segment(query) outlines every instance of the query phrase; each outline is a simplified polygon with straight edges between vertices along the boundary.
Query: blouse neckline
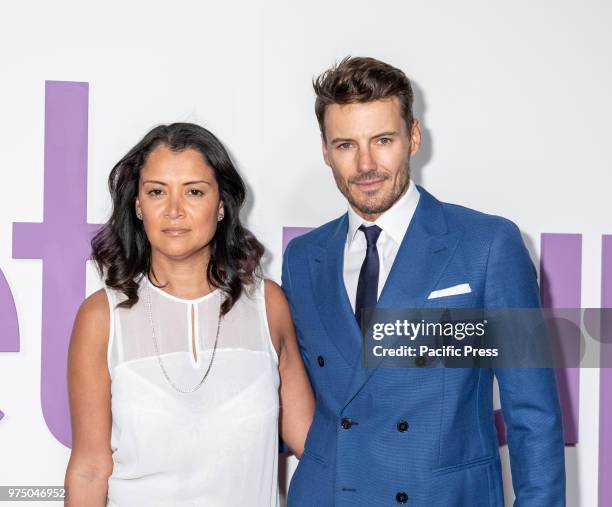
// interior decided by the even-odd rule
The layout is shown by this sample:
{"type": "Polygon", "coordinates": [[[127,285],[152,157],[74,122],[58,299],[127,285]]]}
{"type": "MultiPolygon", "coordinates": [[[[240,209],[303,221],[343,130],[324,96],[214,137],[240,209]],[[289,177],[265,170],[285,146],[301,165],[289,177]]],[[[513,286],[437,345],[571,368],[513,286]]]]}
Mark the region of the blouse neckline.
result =
{"type": "Polygon", "coordinates": [[[182,303],[189,304],[196,304],[201,302],[214,296],[219,292],[218,287],[209,293],[198,298],[192,299],[188,299],[180,298],[169,293],[158,287],[151,282],[147,276],[145,276],[145,281],[153,290],[157,292],[161,295],[171,300],[182,303]]]}

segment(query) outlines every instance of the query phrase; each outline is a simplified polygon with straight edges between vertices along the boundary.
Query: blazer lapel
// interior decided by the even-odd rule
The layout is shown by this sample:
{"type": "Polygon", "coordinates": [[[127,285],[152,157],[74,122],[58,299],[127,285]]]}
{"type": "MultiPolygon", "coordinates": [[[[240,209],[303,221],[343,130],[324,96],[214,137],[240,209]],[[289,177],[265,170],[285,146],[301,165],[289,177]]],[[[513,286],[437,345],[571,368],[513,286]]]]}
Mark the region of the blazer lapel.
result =
{"type": "Polygon", "coordinates": [[[361,345],[361,333],[347,295],[343,277],[344,249],[348,227],[348,217],[345,215],[339,219],[338,224],[328,241],[324,244],[313,246],[310,264],[311,273],[315,292],[315,299],[319,315],[331,341],[348,364],[356,368],[358,367],[360,349],[361,345]]]}
{"type": "MultiPolygon", "coordinates": [[[[427,297],[442,275],[458,243],[460,232],[449,233],[441,204],[421,187],[417,187],[420,192],[419,204],[403,239],[377,305],[377,308],[420,308],[426,305],[427,297]]],[[[355,397],[377,368],[363,368],[360,362],[356,367],[345,406],[355,397]]]]}

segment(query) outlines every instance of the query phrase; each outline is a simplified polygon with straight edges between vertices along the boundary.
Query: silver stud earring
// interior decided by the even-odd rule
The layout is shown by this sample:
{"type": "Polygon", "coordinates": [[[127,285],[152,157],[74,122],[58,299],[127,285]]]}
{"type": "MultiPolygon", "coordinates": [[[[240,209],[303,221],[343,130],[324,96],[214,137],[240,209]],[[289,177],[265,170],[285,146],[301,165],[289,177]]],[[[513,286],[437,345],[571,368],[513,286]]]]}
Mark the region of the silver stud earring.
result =
{"type": "Polygon", "coordinates": [[[218,217],[218,221],[222,221],[224,217],[224,215],[223,214],[219,214],[218,217]]]}
{"type": "Polygon", "coordinates": [[[141,211],[139,210],[137,210],[136,213],[137,218],[141,220],[142,220],[143,216],[141,211]]]}

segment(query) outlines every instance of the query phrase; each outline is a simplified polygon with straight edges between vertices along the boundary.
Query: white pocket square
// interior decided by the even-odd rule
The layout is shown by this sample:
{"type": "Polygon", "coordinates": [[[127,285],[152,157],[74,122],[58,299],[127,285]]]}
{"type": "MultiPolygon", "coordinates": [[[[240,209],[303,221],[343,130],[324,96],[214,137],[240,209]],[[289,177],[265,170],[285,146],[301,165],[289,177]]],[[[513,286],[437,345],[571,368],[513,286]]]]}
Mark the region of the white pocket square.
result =
{"type": "Polygon", "coordinates": [[[427,299],[432,299],[436,298],[449,296],[462,294],[471,293],[471,288],[469,283],[464,283],[438,290],[436,290],[431,292],[427,299]]]}

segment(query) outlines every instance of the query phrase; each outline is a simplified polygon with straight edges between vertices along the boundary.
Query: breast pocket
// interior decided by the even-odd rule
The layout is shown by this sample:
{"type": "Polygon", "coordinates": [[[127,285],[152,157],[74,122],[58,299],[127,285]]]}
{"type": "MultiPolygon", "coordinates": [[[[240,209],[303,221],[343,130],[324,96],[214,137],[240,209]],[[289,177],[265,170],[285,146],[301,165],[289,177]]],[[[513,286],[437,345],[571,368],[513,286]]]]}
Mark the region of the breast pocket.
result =
{"type": "Polygon", "coordinates": [[[474,293],[467,293],[463,294],[458,294],[454,295],[437,297],[426,301],[426,307],[437,308],[452,308],[475,307],[477,306],[477,300],[474,293]]]}

